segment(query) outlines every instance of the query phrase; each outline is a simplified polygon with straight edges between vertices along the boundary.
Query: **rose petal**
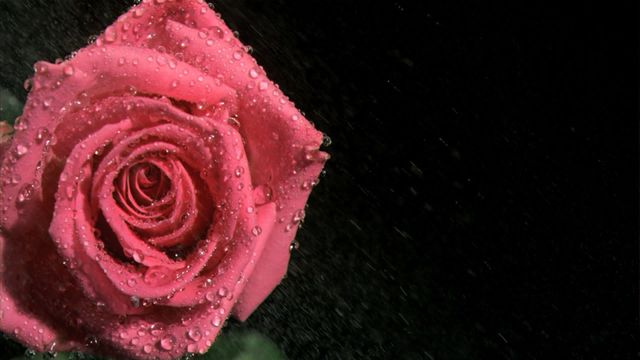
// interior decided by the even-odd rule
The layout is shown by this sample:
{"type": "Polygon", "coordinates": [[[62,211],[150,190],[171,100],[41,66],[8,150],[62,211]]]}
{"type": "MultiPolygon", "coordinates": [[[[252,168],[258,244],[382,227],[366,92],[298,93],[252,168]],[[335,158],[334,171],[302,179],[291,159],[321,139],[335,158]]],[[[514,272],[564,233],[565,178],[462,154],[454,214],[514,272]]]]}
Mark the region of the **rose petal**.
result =
{"type": "MultiPolygon", "coordinates": [[[[0,319],[3,330],[23,343],[28,343],[33,348],[39,351],[62,351],[82,348],[81,344],[71,339],[61,340],[68,337],[64,330],[52,322],[48,322],[39,317],[34,317],[32,308],[40,306],[35,298],[30,303],[20,296],[15,296],[14,291],[6,287],[6,284],[12,284],[16,281],[21,281],[19,278],[20,274],[16,272],[19,268],[7,268],[7,263],[4,258],[0,263],[0,305],[0,319]]],[[[7,256],[13,253],[11,245],[7,245],[7,240],[0,231],[0,254],[7,256]]],[[[24,258],[24,254],[19,255],[24,258]]]]}

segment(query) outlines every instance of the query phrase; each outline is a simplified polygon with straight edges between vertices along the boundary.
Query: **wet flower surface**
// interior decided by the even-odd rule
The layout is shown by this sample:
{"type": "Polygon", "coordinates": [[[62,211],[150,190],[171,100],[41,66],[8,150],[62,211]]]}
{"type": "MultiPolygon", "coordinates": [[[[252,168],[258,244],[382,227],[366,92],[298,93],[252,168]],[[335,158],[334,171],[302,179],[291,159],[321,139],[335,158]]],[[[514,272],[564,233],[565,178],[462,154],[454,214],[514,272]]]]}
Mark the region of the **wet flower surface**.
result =
{"type": "Polygon", "coordinates": [[[219,17],[200,0],[144,1],[130,9],[91,43],[64,62],[34,64],[35,76],[28,81],[29,97],[13,137],[3,143],[0,194],[0,253],[2,257],[0,291],[0,326],[5,333],[37,350],[79,350],[130,358],[174,358],[189,352],[204,352],[212,345],[226,318],[232,314],[244,321],[274,288],[285,273],[295,232],[305,216],[304,205],[328,156],[319,150],[324,138],[288,100],[219,17]]]}

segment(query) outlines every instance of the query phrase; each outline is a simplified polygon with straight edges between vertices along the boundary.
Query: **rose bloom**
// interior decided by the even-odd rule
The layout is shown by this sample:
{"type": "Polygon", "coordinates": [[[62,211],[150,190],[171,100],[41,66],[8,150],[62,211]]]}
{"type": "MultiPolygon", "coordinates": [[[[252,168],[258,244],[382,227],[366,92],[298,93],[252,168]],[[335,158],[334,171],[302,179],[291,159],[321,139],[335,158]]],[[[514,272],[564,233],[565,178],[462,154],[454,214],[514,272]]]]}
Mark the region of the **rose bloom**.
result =
{"type": "Polygon", "coordinates": [[[313,127],[263,71],[219,17],[202,0],[154,0],[137,4],[110,26],[94,42],[60,64],[37,62],[27,103],[10,139],[4,130],[0,156],[0,329],[16,340],[39,351],[78,350],[120,358],[176,358],[188,352],[206,352],[230,314],[244,321],[275,287],[286,272],[290,245],[304,214],[305,202],[329,155],[318,150],[324,136],[313,127]]]}

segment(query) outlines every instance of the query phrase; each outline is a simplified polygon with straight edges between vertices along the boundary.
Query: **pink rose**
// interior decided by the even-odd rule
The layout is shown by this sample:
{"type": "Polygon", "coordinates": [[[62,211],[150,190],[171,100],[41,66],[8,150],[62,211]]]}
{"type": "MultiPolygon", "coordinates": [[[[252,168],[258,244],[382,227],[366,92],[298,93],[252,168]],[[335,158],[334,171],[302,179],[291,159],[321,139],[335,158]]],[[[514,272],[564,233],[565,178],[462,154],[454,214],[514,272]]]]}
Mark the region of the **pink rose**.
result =
{"type": "Polygon", "coordinates": [[[79,350],[123,358],[175,358],[187,352],[206,352],[230,313],[244,321],[280,281],[286,271],[290,245],[304,214],[305,203],[328,155],[318,150],[323,137],[280,91],[222,21],[202,0],[145,0],[115,21],[94,43],[78,51],[73,58],[58,64],[36,62],[33,88],[8,146],[1,146],[0,193],[0,330],[36,350],[79,350]]]}

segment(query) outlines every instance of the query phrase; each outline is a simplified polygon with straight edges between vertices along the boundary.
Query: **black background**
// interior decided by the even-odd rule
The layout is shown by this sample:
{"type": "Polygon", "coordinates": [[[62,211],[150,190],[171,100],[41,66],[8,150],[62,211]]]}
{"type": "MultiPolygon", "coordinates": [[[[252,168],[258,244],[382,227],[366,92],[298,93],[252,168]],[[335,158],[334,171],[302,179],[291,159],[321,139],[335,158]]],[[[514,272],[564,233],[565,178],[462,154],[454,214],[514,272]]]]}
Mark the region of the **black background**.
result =
{"type": "MultiPolygon", "coordinates": [[[[637,88],[637,38],[626,41],[622,26],[638,13],[636,8],[610,10],[586,4],[568,10],[533,4],[522,7],[478,1],[297,1],[219,0],[214,5],[245,44],[253,46],[258,62],[318,127],[334,141],[326,150],[333,155],[309,202],[306,221],[297,238],[302,246],[293,254],[287,279],[244,325],[231,321],[230,328],[253,328],[269,336],[292,359],[352,359],[375,358],[412,359],[569,359],[638,358],[638,241],[637,94],[626,89],[637,88]]],[[[132,4],[127,1],[56,1],[0,1],[0,84],[24,100],[23,80],[32,74],[32,63],[42,58],[51,61],[81,47],[132,4]]],[[[4,339],[1,350],[10,357],[23,353],[24,349],[4,339]]]]}

